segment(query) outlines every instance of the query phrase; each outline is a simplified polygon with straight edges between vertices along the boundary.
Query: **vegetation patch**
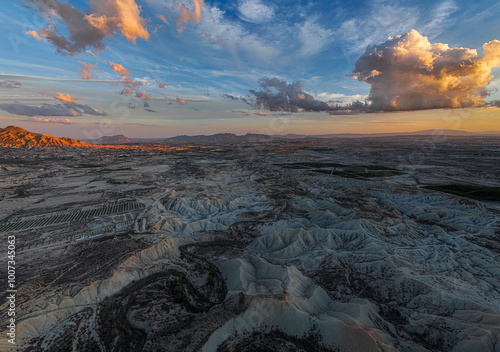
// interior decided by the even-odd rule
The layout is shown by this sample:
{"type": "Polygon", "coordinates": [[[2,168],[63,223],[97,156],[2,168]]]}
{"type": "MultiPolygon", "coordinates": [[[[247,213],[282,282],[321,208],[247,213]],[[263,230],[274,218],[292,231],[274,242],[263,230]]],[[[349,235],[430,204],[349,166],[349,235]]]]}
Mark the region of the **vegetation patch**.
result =
{"type": "Polygon", "coordinates": [[[443,185],[439,186],[429,186],[423,187],[430,190],[439,191],[460,196],[476,200],[483,201],[500,201],[500,187],[477,186],[471,185],[443,185]]]}

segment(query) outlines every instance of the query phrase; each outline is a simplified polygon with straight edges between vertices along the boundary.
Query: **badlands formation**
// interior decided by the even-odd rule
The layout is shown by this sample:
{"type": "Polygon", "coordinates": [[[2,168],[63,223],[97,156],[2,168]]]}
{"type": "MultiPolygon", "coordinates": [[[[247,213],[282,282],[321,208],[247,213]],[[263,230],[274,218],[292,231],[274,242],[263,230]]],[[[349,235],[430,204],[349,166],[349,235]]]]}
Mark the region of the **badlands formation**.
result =
{"type": "MultiPolygon", "coordinates": [[[[2,335],[0,350],[39,351],[338,351],[347,352],[500,351],[500,205],[498,196],[500,168],[500,142],[494,138],[451,137],[431,149],[418,147],[416,137],[396,139],[328,140],[291,143],[286,141],[189,147],[175,151],[107,150],[83,149],[62,162],[54,154],[33,160],[23,153],[26,163],[9,162],[6,150],[2,151],[1,188],[2,192],[0,229],[4,236],[14,234],[18,245],[17,344],[13,349],[2,335]]],[[[2,315],[2,328],[7,325],[6,315],[2,315]]]]}

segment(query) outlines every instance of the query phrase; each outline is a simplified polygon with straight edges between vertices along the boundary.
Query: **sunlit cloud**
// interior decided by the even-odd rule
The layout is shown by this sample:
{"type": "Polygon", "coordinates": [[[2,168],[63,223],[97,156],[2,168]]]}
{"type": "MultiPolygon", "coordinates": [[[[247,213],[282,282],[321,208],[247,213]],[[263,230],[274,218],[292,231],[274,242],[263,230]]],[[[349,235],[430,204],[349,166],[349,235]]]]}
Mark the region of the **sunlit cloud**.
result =
{"type": "Polygon", "coordinates": [[[131,73],[121,64],[117,64],[113,62],[109,62],[109,64],[113,71],[117,72],[121,75],[119,76],[127,76],[131,73]]]}
{"type": "Polygon", "coordinates": [[[51,93],[43,92],[44,91],[38,93],[43,95],[50,96],[51,96],[60,101],[64,103],[71,103],[69,104],[75,103],[77,99],[82,99],[73,97],[69,94],[65,94],[60,92],[55,93],[51,93]]]}
{"type": "Polygon", "coordinates": [[[33,37],[37,40],[42,40],[42,39],[36,31],[32,30],[27,30],[25,33],[33,37]]]}
{"type": "Polygon", "coordinates": [[[94,73],[90,72],[94,69],[95,65],[80,61],[79,61],[82,66],[78,70],[82,79],[89,80],[87,79],[92,79],[94,73]]]}
{"type": "Polygon", "coordinates": [[[371,87],[369,98],[371,110],[411,110],[441,108],[470,107],[484,104],[484,100],[489,94],[486,87],[492,79],[491,68],[500,65],[500,41],[495,40],[483,45],[484,56],[479,56],[476,50],[465,48],[450,48],[447,44],[439,43],[431,44],[427,37],[420,35],[416,30],[412,30],[406,34],[390,38],[384,44],[369,47],[356,63],[352,76],[362,82],[370,83],[371,87]]]}
{"type": "Polygon", "coordinates": [[[150,36],[145,26],[145,21],[140,15],[140,9],[134,0],[91,0],[90,4],[94,12],[84,16],[90,24],[101,31],[105,37],[112,36],[117,29],[121,30],[122,35],[130,41],[135,44],[138,37],[149,41],[150,36]]]}
{"type": "Polygon", "coordinates": [[[169,23],[166,18],[162,15],[161,14],[157,14],[156,17],[158,18],[163,22],[168,25],[169,23]]]}
{"type": "Polygon", "coordinates": [[[40,29],[40,35],[53,44],[59,53],[73,55],[85,52],[88,46],[98,51],[103,50],[105,46],[103,39],[112,37],[118,31],[132,43],[136,43],[137,38],[148,40],[150,36],[145,26],[145,21],[140,15],[140,9],[134,0],[90,0],[91,10],[83,13],[68,2],[62,2],[55,0],[24,0],[34,6],[33,10],[46,18],[49,26],[40,29]],[[61,34],[56,24],[56,20],[63,23],[69,35],[61,34]]]}
{"type": "Polygon", "coordinates": [[[47,118],[43,118],[36,116],[33,119],[38,122],[53,123],[66,124],[70,124],[73,122],[69,119],[61,119],[47,118]]]}
{"type": "Polygon", "coordinates": [[[135,97],[140,99],[144,101],[145,100],[146,100],[150,99],[150,96],[144,91],[146,90],[141,90],[143,91],[137,91],[135,95],[135,97]]]}
{"type": "Polygon", "coordinates": [[[184,31],[188,24],[195,24],[200,23],[202,15],[201,10],[205,5],[203,0],[192,0],[194,6],[194,10],[189,8],[183,3],[179,1],[177,4],[178,5],[179,13],[177,17],[176,22],[178,29],[179,35],[184,31]]]}

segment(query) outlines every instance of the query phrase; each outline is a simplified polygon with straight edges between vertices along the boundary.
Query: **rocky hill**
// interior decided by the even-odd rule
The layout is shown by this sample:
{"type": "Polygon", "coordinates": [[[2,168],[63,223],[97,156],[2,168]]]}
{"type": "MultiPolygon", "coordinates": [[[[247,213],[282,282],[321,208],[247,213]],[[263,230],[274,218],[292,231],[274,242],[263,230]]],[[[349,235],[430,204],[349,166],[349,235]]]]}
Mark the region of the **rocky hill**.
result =
{"type": "Polygon", "coordinates": [[[9,147],[47,148],[50,147],[90,147],[90,145],[86,143],[77,140],[64,137],[62,138],[52,136],[43,134],[33,133],[16,126],[9,126],[0,130],[0,146],[9,147]]]}
{"type": "Polygon", "coordinates": [[[130,138],[124,135],[120,134],[121,135],[107,136],[103,136],[101,137],[96,141],[93,143],[100,144],[125,144],[133,142],[134,141],[130,138]]]}

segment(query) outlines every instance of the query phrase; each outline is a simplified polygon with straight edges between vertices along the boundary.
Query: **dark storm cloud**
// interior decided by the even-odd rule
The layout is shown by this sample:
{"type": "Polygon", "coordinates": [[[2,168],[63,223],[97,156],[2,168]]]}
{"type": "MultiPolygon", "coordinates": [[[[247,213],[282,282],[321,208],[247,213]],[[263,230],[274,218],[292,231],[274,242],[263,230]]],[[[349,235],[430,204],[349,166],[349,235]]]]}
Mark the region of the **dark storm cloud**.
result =
{"type": "Polygon", "coordinates": [[[91,107],[87,105],[72,103],[74,104],[49,104],[45,103],[40,106],[34,106],[21,103],[6,103],[4,104],[0,104],[0,109],[1,109],[12,114],[28,116],[32,117],[37,116],[66,116],[70,117],[79,116],[83,114],[102,116],[107,116],[107,114],[91,107]]]}
{"type": "Polygon", "coordinates": [[[250,90],[251,95],[254,97],[255,101],[253,105],[258,108],[266,109],[272,111],[287,111],[291,112],[308,111],[328,111],[334,109],[328,103],[316,100],[312,95],[306,93],[303,84],[300,82],[289,84],[285,81],[275,78],[262,77],[258,82],[262,90],[258,91],[254,90],[250,90]]]}
{"type": "MultiPolygon", "coordinates": [[[[262,89],[261,91],[249,90],[250,95],[243,97],[239,97],[228,94],[222,94],[223,98],[233,101],[241,101],[257,109],[263,109],[284,114],[303,112],[327,112],[333,115],[337,115],[356,114],[362,112],[369,112],[371,111],[367,103],[357,101],[347,105],[340,105],[339,103],[331,101],[326,102],[318,100],[308,93],[301,82],[296,82],[289,85],[286,81],[275,78],[262,77],[258,82],[262,89]]],[[[248,112],[243,113],[238,110],[238,112],[247,117],[248,112]]],[[[266,116],[261,111],[258,116],[266,116]]]]}

